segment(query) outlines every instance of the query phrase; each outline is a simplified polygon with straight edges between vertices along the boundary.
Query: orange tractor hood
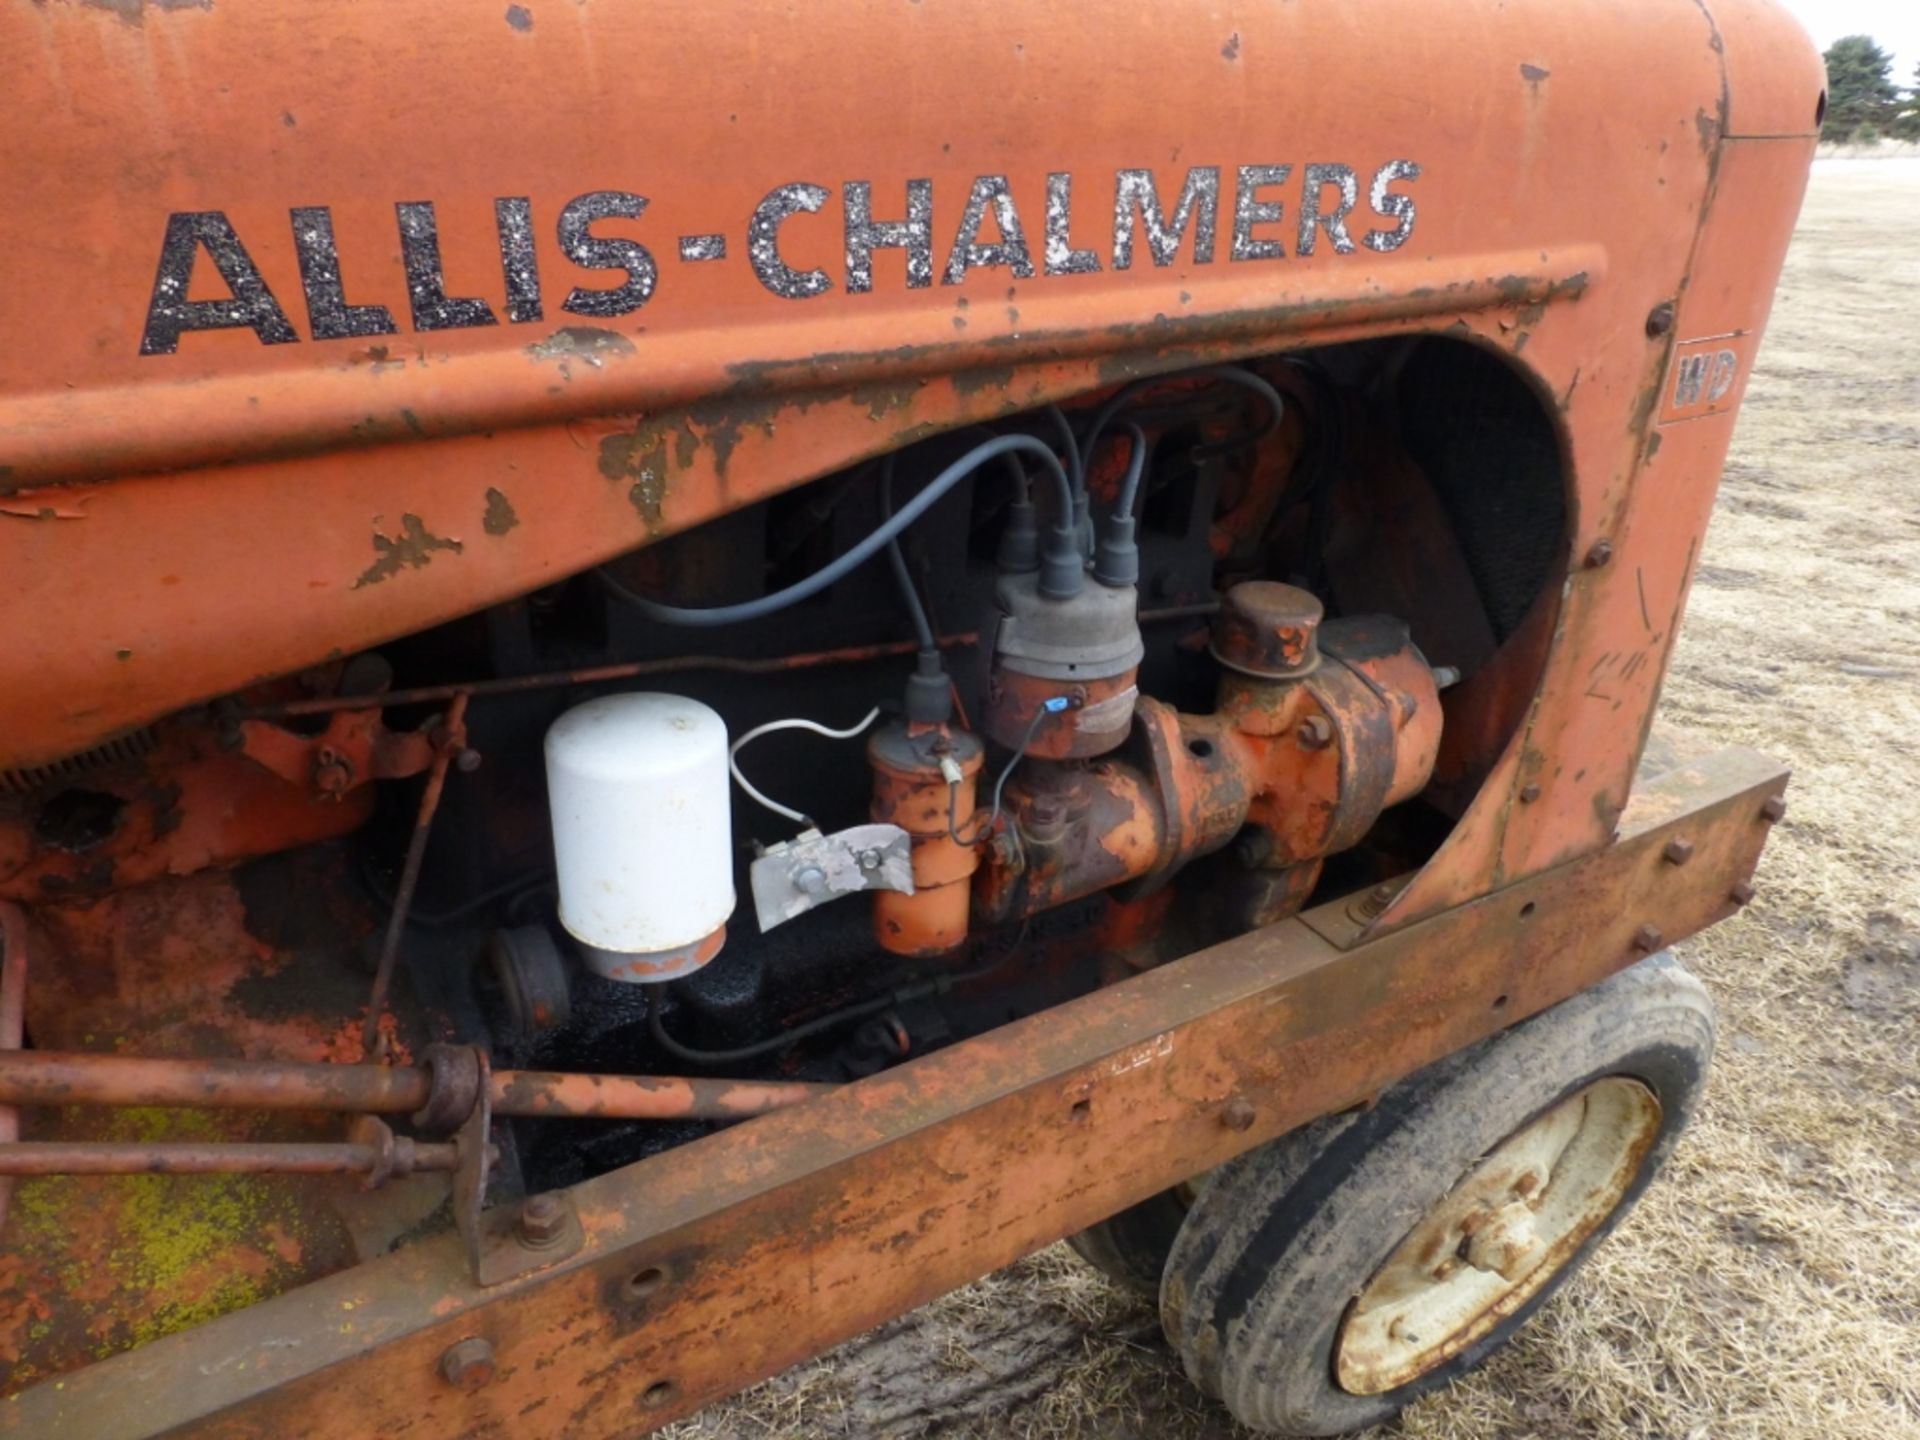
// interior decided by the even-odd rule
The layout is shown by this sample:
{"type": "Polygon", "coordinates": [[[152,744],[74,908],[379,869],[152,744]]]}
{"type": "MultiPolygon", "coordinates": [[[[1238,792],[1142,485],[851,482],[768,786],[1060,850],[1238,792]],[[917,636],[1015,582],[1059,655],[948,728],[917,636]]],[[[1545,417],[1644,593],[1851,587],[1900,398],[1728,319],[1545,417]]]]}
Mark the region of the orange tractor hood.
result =
{"type": "MultiPolygon", "coordinates": [[[[499,602],[916,436],[1165,368],[1374,334],[1452,330],[1508,353],[1561,415],[1583,532],[1616,517],[1645,453],[1669,362],[1694,338],[1737,333],[1732,373],[1704,366],[1694,403],[1703,424],[1734,406],[1796,203],[1824,77],[1799,29],[1760,0],[1515,0],[1503,5],[1162,3],[1107,13],[954,0],[848,0],[834,5],[527,3],[455,8],[423,0],[266,6],[202,0],[4,0],[0,20],[10,99],[0,246],[0,767],[44,764],[185,706],[499,602]],[[1737,265],[1690,289],[1703,224],[1745,138],[1793,147],[1737,265]],[[1680,330],[1650,346],[1644,319],[1660,303],[1680,306],[1680,330]]],[[[1686,574],[1679,560],[1656,578],[1671,603],[1686,574]]]]}

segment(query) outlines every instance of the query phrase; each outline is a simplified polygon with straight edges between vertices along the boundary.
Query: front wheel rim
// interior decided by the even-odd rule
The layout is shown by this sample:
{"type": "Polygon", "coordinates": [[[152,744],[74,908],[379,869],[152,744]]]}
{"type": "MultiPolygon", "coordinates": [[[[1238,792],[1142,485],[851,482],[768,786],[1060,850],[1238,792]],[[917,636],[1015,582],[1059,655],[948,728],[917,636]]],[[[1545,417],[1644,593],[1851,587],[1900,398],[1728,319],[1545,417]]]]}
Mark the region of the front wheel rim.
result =
{"type": "Polygon", "coordinates": [[[1450,1189],[1392,1252],[1349,1307],[1334,1343],[1335,1382],[1351,1395],[1375,1395],[1402,1387],[1461,1353],[1526,1304],[1569,1264],[1620,1205],[1660,1132],[1661,1107],[1651,1088],[1630,1077],[1603,1077],[1513,1130],[1450,1189]]]}

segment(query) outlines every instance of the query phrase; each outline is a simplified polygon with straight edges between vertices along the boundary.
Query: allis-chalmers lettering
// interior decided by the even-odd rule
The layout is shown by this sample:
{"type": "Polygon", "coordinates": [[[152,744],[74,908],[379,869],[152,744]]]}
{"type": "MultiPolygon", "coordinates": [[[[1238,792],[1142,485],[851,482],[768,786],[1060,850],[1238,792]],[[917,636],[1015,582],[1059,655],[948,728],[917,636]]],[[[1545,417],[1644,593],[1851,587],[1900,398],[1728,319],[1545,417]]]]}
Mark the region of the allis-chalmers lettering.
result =
{"type": "MultiPolygon", "coordinates": [[[[984,175],[974,181],[950,243],[935,249],[933,181],[908,179],[892,218],[876,218],[872,184],[853,180],[842,186],[843,287],[851,294],[871,292],[875,251],[904,251],[907,288],[962,284],[973,270],[1000,269],[1019,280],[1129,270],[1142,248],[1155,267],[1169,267],[1189,243],[1193,264],[1212,264],[1219,254],[1223,177],[1221,167],[1193,167],[1169,202],[1149,169],[1119,169],[1112,185],[1110,244],[1099,249],[1074,246],[1075,177],[1063,171],[1047,175],[1040,247],[1033,247],[1007,175],[984,175]]],[[[1400,248],[1413,233],[1417,206],[1404,187],[1421,177],[1419,164],[1394,159],[1378,167],[1366,183],[1367,219],[1360,218],[1362,174],[1342,163],[1240,165],[1224,179],[1232,191],[1227,258],[1239,262],[1400,248]]],[[[172,355],[186,332],[245,328],[264,344],[285,344],[301,337],[224,211],[170,214],[140,348],[141,355],[172,355]],[[190,299],[196,265],[203,251],[229,292],[223,299],[190,299]]],[[[636,239],[596,232],[601,221],[639,221],[650,202],[634,192],[606,190],[579,195],[562,206],[554,226],[560,256],[581,270],[616,272],[625,278],[610,286],[571,285],[558,306],[569,314],[608,320],[640,309],[654,296],[661,270],[652,250],[636,239]]],[[[386,304],[348,302],[330,209],[315,205],[289,211],[311,338],[350,339],[398,333],[395,315],[386,304]]],[[[818,297],[836,288],[827,268],[790,263],[809,217],[827,209],[833,192],[818,183],[794,182],[776,187],[756,206],[746,225],[746,254],[754,276],[769,293],[790,301],[818,297]]],[[[404,201],[395,208],[411,328],[417,332],[499,325],[494,299],[448,294],[434,204],[404,201]]],[[[524,196],[494,200],[494,225],[503,277],[501,308],[510,324],[538,323],[546,314],[532,203],[524,196]]],[[[726,234],[680,235],[675,252],[682,264],[727,260],[726,234]]]]}

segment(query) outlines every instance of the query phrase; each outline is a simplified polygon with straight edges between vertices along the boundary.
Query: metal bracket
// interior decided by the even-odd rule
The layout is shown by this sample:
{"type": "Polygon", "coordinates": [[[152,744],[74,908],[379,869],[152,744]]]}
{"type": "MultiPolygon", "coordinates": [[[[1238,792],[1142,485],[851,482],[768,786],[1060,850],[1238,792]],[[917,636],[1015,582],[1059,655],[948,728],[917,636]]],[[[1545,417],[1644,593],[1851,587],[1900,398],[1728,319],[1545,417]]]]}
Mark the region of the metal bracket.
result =
{"type": "Polygon", "coordinates": [[[478,1084],[474,1102],[455,1137],[458,1160],[453,1182],[452,1203],[456,1224],[463,1240],[469,1271],[477,1285],[483,1285],[482,1244],[483,1209],[492,1160],[490,1140],[491,1117],[490,1062],[484,1049],[471,1047],[478,1070],[478,1084]]]}
{"type": "Polygon", "coordinates": [[[479,1287],[492,1287],[554,1266],[576,1255],[585,1245],[584,1228],[572,1201],[559,1191],[538,1197],[558,1212],[544,1232],[537,1235],[530,1233],[523,1218],[526,1207],[501,1206],[480,1215],[478,1256],[473,1273],[479,1287]]]}
{"type": "Polygon", "coordinates": [[[751,866],[750,875],[758,920],[763,933],[843,895],[869,891],[893,891],[909,895],[915,893],[910,836],[901,826],[870,822],[827,835],[811,830],[766,850],[751,866]]]}
{"type": "Polygon", "coordinates": [[[560,1195],[542,1197],[543,1202],[559,1210],[535,1233],[512,1207],[485,1208],[486,1191],[496,1154],[490,1138],[492,1117],[490,1061],[485,1050],[478,1047],[437,1047],[443,1067],[457,1054],[463,1070],[475,1080],[473,1102],[454,1139],[458,1161],[453,1180],[452,1206],[473,1284],[486,1289],[557,1264],[580,1252],[585,1243],[584,1229],[571,1201],[560,1195]]]}

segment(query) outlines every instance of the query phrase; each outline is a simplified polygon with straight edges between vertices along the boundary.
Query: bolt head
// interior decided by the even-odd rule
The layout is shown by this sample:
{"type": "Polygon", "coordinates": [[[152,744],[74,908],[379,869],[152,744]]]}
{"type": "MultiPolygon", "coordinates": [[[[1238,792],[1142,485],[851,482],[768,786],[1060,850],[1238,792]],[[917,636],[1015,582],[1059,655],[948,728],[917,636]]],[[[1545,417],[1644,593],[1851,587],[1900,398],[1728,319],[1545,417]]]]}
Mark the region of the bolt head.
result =
{"type": "Polygon", "coordinates": [[[1303,748],[1311,750],[1325,749],[1331,742],[1333,737],[1332,725],[1324,715],[1310,715],[1301,720],[1296,730],[1297,743],[1303,748]]]}
{"type": "Polygon", "coordinates": [[[492,1380],[495,1368],[494,1352],[490,1342],[478,1337],[469,1337],[450,1346],[442,1355],[439,1368],[443,1379],[453,1387],[470,1392],[478,1389],[492,1380]]]}
{"type": "Polygon", "coordinates": [[[1669,841],[1662,851],[1664,861],[1675,866],[1682,866],[1688,863],[1694,855],[1695,847],[1692,842],[1683,838],[1676,838],[1669,841]]]}
{"type": "Polygon", "coordinates": [[[1769,823],[1777,822],[1785,816],[1787,809],[1787,804],[1783,797],[1776,795],[1768,797],[1763,803],[1760,812],[1763,819],[1769,823]]]}
{"type": "Polygon", "coordinates": [[[472,773],[478,770],[483,762],[483,757],[479,751],[469,747],[463,747],[456,754],[454,758],[455,767],[462,773],[472,773]]]}
{"type": "Polygon", "coordinates": [[[1053,795],[1036,795],[1031,800],[1027,808],[1027,816],[1035,825],[1050,826],[1063,822],[1065,818],[1065,801],[1060,797],[1053,795]]]}
{"type": "Polygon", "coordinates": [[[1608,539],[1599,539],[1591,546],[1586,555],[1584,561],[1586,568],[1593,569],[1601,568],[1609,564],[1613,556],[1613,545],[1608,539]]]}
{"type": "Polygon", "coordinates": [[[1257,1111],[1251,1102],[1243,1096],[1237,1094],[1230,1098],[1221,1113],[1221,1123],[1228,1129],[1236,1133],[1243,1133],[1251,1128],[1257,1116],[1257,1111]]]}
{"type": "Polygon", "coordinates": [[[1652,308],[1645,322],[1646,335],[1650,338],[1658,338],[1667,334],[1672,330],[1675,318],[1674,305],[1670,302],[1664,302],[1652,308]]]}
{"type": "Polygon", "coordinates": [[[339,796],[351,788],[355,776],[350,758],[331,745],[322,745],[314,751],[312,778],[315,788],[326,794],[339,796]]]}
{"type": "Polygon", "coordinates": [[[1518,798],[1523,804],[1531,804],[1537,802],[1541,795],[1541,787],[1534,783],[1529,783],[1520,790],[1518,798]]]}
{"type": "Polygon", "coordinates": [[[1750,884],[1743,881],[1734,885],[1729,892],[1729,897],[1733,904],[1739,907],[1743,907],[1749,904],[1754,898],[1756,893],[1755,888],[1750,884]]]}
{"type": "Polygon", "coordinates": [[[518,1216],[518,1230],[523,1241],[531,1246],[549,1244],[559,1239],[566,1231],[567,1207],[559,1197],[549,1194],[533,1196],[523,1203],[518,1216]]]}
{"type": "Polygon", "coordinates": [[[1263,830],[1250,828],[1235,841],[1235,858],[1247,868],[1260,868],[1272,856],[1273,842],[1270,834],[1263,830]]]}
{"type": "Polygon", "coordinates": [[[1649,923],[1641,925],[1635,933],[1634,940],[1635,948],[1646,953],[1651,953],[1660,949],[1663,943],[1663,932],[1656,926],[1649,923]]]}

